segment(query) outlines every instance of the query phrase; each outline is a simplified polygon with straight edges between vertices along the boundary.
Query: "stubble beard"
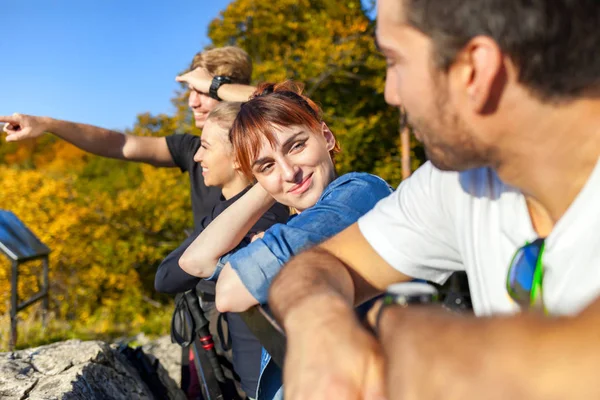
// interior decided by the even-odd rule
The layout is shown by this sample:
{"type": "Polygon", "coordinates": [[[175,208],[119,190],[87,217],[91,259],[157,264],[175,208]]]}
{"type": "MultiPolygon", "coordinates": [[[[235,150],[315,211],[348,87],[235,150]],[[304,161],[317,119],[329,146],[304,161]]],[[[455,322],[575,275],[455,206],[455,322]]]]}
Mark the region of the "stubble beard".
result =
{"type": "Polygon", "coordinates": [[[480,145],[473,134],[450,104],[447,90],[444,84],[440,84],[435,94],[435,102],[429,119],[419,118],[411,120],[409,115],[409,123],[418,131],[425,149],[426,156],[436,168],[446,171],[462,171],[487,165],[488,161],[487,153],[480,145]]]}

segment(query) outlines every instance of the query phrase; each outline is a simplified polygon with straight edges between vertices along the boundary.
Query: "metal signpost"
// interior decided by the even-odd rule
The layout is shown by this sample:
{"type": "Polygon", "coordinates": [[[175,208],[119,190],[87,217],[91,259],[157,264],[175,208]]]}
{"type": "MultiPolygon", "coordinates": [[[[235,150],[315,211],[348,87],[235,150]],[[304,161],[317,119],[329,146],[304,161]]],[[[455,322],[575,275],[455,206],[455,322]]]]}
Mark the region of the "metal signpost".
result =
{"type": "Polygon", "coordinates": [[[12,263],[11,294],[11,307],[10,311],[11,323],[11,331],[9,347],[13,350],[17,340],[17,313],[42,299],[43,309],[43,325],[46,326],[46,320],[49,303],[49,297],[48,293],[49,285],[48,274],[49,268],[48,257],[51,250],[39,240],[12,212],[4,210],[0,210],[0,251],[10,259],[12,263]],[[43,267],[43,280],[41,290],[30,298],[20,303],[18,296],[18,283],[19,265],[25,262],[42,259],[43,267]]]}

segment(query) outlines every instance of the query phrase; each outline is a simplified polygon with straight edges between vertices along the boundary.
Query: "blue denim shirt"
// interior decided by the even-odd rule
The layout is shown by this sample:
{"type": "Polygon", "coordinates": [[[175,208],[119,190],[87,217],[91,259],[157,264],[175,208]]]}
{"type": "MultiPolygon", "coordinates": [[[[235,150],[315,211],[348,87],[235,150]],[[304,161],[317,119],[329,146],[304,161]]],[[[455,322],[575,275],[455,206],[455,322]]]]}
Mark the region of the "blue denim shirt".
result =
{"type": "Polygon", "coordinates": [[[275,224],[265,232],[263,237],[230,255],[221,259],[221,265],[229,262],[251,294],[262,304],[267,302],[269,286],[284,264],[293,256],[306,249],[314,246],[333,236],[357,221],[360,217],[373,208],[378,201],[392,193],[392,189],[384,180],[371,174],[354,172],[343,175],[329,184],[315,205],[290,219],[286,224],[275,224]]]}
{"type": "MultiPolygon", "coordinates": [[[[349,173],[338,178],[329,184],[316,204],[290,219],[286,224],[276,224],[267,230],[262,239],[257,240],[240,249],[221,258],[218,269],[229,262],[251,294],[261,303],[267,303],[269,286],[276,275],[290,258],[301,251],[314,246],[333,236],[354,223],[363,215],[374,207],[377,202],[393,192],[392,188],[381,178],[365,173],[349,173]]],[[[256,397],[261,400],[281,399],[283,395],[281,370],[271,359],[270,355],[263,349],[263,355],[259,385],[256,397]]]]}

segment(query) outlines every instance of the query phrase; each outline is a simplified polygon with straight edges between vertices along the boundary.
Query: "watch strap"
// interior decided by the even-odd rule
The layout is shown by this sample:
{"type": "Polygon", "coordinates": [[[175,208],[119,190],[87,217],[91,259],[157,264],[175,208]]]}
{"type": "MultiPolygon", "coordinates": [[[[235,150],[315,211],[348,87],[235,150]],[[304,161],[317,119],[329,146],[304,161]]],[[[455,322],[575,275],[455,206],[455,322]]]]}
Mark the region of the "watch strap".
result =
{"type": "Polygon", "coordinates": [[[382,297],[380,305],[375,318],[375,331],[379,332],[379,325],[383,311],[393,305],[404,308],[409,306],[420,305],[431,305],[439,302],[439,297],[437,289],[432,284],[417,282],[408,282],[390,285],[382,297]]]}
{"type": "Polygon", "coordinates": [[[229,77],[225,76],[218,75],[213,77],[209,91],[209,96],[217,100],[221,101],[221,98],[219,98],[218,93],[218,89],[219,89],[221,85],[231,83],[231,79],[229,77]]]}

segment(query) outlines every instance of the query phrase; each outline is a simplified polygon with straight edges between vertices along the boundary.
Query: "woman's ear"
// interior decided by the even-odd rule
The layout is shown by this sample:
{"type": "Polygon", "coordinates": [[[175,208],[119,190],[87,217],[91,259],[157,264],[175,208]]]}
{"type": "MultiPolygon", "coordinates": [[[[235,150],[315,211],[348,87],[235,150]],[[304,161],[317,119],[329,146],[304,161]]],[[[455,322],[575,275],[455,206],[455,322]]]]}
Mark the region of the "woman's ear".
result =
{"type": "Polygon", "coordinates": [[[234,158],[233,163],[233,165],[234,169],[239,171],[241,168],[240,164],[237,159],[234,158]]]}
{"type": "Polygon", "coordinates": [[[241,172],[241,165],[237,157],[233,151],[233,145],[231,148],[231,152],[232,164],[235,171],[241,172]]]}
{"type": "Polygon", "coordinates": [[[327,144],[327,150],[330,151],[335,147],[336,142],[335,138],[333,134],[325,122],[322,122],[322,132],[327,144]]]}

